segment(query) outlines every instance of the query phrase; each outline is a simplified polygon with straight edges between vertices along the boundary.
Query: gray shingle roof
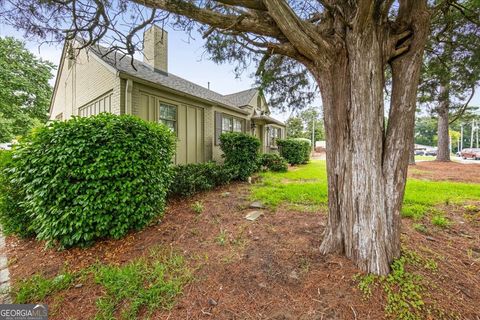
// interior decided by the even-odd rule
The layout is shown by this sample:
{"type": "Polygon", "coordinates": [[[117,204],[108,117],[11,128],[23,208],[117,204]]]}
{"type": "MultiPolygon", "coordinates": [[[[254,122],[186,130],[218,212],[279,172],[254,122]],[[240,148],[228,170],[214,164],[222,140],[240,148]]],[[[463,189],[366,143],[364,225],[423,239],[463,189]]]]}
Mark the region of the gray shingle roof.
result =
{"type": "MultiPolygon", "coordinates": [[[[251,91],[255,93],[257,89],[251,89],[225,96],[196,84],[173,74],[154,69],[146,63],[133,59],[133,66],[131,57],[117,51],[113,51],[101,46],[97,45],[91,47],[91,51],[108,64],[117,70],[138,78],[154,83],[159,84],[168,88],[210,101],[238,109],[247,98],[251,91]]],[[[242,109],[238,111],[244,112],[242,109]]]]}
{"type": "Polygon", "coordinates": [[[227,99],[234,105],[238,107],[240,107],[248,105],[249,103],[258,91],[256,88],[252,88],[243,91],[223,96],[227,99]]]}

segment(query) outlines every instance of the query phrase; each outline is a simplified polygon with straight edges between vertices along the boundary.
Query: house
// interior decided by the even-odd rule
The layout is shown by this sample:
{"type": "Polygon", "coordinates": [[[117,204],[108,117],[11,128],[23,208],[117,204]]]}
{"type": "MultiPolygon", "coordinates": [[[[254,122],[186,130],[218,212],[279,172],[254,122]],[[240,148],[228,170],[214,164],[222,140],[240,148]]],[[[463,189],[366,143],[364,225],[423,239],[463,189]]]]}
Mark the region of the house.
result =
{"type": "Polygon", "coordinates": [[[97,45],[82,50],[77,54],[72,54],[74,47],[79,45],[81,41],[75,41],[64,45],[49,112],[51,120],[65,120],[75,116],[89,116],[104,112],[135,115],[145,120],[164,123],[174,131],[177,137],[177,147],[175,160],[176,164],[195,163],[212,160],[221,161],[221,151],[219,145],[219,137],[223,132],[238,131],[254,135],[260,139],[262,153],[276,152],[276,140],[285,137],[285,124],[271,117],[267,102],[257,89],[252,89],[225,95],[220,94],[172,74],[168,72],[168,33],[157,26],[153,26],[144,33],[144,62],[139,61],[116,51],[97,45]]]}

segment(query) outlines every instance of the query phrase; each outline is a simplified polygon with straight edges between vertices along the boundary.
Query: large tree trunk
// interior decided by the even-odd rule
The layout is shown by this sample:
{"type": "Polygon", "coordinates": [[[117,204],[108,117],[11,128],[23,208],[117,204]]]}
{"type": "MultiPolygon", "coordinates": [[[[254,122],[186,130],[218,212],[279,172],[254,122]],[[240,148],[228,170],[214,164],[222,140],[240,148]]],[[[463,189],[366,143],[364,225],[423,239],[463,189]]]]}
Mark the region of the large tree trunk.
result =
{"type": "Polygon", "coordinates": [[[436,161],[450,161],[449,135],[449,99],[448,90],[446,86],[442,85],[440,88],[440,100],[439,105],[437,109],[438,117],[438,135],[437,154],[436,161]]]}
{"type": "MultiPolygon", "coordinates": [[[[410,151],[413,140],[413,129],[416,101],[416,92],[421,64],[422,50],[415,50],[391,63],[393,74],[393,87],[388,128],[384,128],[384,104],[383,87],[384,83],[383,32],[370,25],[358,30],[347,30],[345,48],[338,54],[330,69],[313,71],[320,88],[325,115],[325,128],[329,149],[327,153],[329,216],[321,248],[322,253],[341,253],[353,260],[360,269],[377,274],[385,274],[389,272],[392,261],[400,255],[400,213],[404,191],[410,151]]],[[[427,31],[421,28],[411,44],[423,49],[427,31]]]]}

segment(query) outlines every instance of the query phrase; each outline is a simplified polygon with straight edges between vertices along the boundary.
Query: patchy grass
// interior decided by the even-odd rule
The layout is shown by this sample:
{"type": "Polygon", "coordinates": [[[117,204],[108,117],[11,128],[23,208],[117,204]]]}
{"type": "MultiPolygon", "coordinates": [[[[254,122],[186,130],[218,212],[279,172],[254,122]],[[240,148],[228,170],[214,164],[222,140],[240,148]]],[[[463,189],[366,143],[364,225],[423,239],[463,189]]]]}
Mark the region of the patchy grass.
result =
{"type": "MultiPolygon", "coordinates": [[[[252,192],[252,197],[256,200],[260,200],[271,207],[275,207],[282,204],[301,206],[323,206],[327,204],[327,186],[326,163],[324,160],[313,160],[309,164],[295,167],[284,173],[265,172],[261,174],[262,181],[254,186],[252,192]]],[[[480,185],[474,184],[444,181],[429,181],[413,179],[409,179],[407,183],[402,214],[403,217],[412,218],[416,220],[422,219],[426,214],[431,213],[430,209],[440,204],[460,204],[468,200],[476,200],[480,199],[480,185]]]]}
{"type": "Polygon", "coordinates": [[[27,279],[20,281],[18,285],[13,288],[13,295],[15,303],[21,304],[30,303],[40,303],[44,301],[46,297],[68,288],[72,285],[75,279],[75,275],[67,272],[63,272],[52,278],[47,278],[41,274],[37,274],[27,279]]]}
{"type": "Polygon", "coordinates": [[[176,296],[180,294],[184,285],[192,278],[192,272],[186,265],[183,256],[174,253],[170,250],[157,248],[152,250],[149,256],[138,258],[131,261],[124,265],[96,265],[75,273],[63,272],[52,278],[47,278],[41,275],[35,275],[21,282],[13,290],[14,298],[16,303],[40,303],[50,296],[54,296],[63,290],[71,288],[76,280],[83,278],[83,280],[91,279],[104,289],[104,295],[97,300],[97,311],[96,319],[137,319],[141,313],[148,318],[157,309],[169,309],[173,307],[176,296]]]}
{"type": "Polygon", "coordinates": [[[165,250],[153,250],[149,259],[141,257],[122,266],[112,266],[104,265],[98,266],[94,276],[95,282],[105,288],[105,296],[97,301],[98,314],[96,319],[113,319],[118,312],[121,319],[136,319],[141,310],[145,310],[147,316],[157,309],[169,309],[173,307],[176,296],[182,292],[182,288],[191,278],[191,272],[186,266],[184,258],[172,252],[165,252],[165,250]]]}

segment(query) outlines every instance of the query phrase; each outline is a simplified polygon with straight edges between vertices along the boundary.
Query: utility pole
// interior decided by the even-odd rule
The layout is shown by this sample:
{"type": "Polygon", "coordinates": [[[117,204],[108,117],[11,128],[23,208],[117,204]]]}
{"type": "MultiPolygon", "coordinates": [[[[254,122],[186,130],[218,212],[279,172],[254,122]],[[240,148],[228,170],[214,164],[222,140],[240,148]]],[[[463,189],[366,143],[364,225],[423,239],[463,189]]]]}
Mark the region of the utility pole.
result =
{"type": "Polygon", "coordinates": [[[312,121],[312,152],[315,152],[315,119],[316,121],[315,116],[312,121]]]}
{"type": "Polygon", "coordinates": [[[463,124],[461,124],[461,131],[460,146],[460,151],[463,150],[463,124]]]}
{"type": "Polygon", "coordinates": [[[476,129],[476,148],[479,148],[479,131],[480,127],[478,123],[478,122],[477,120],[476,129]]]}
{"type": "Polygon", "coordinates": [[[474,137],[475,125],[475,120],[472,120],[471,138],[470,144],[470,148],[473,148],[474,137]]]}

